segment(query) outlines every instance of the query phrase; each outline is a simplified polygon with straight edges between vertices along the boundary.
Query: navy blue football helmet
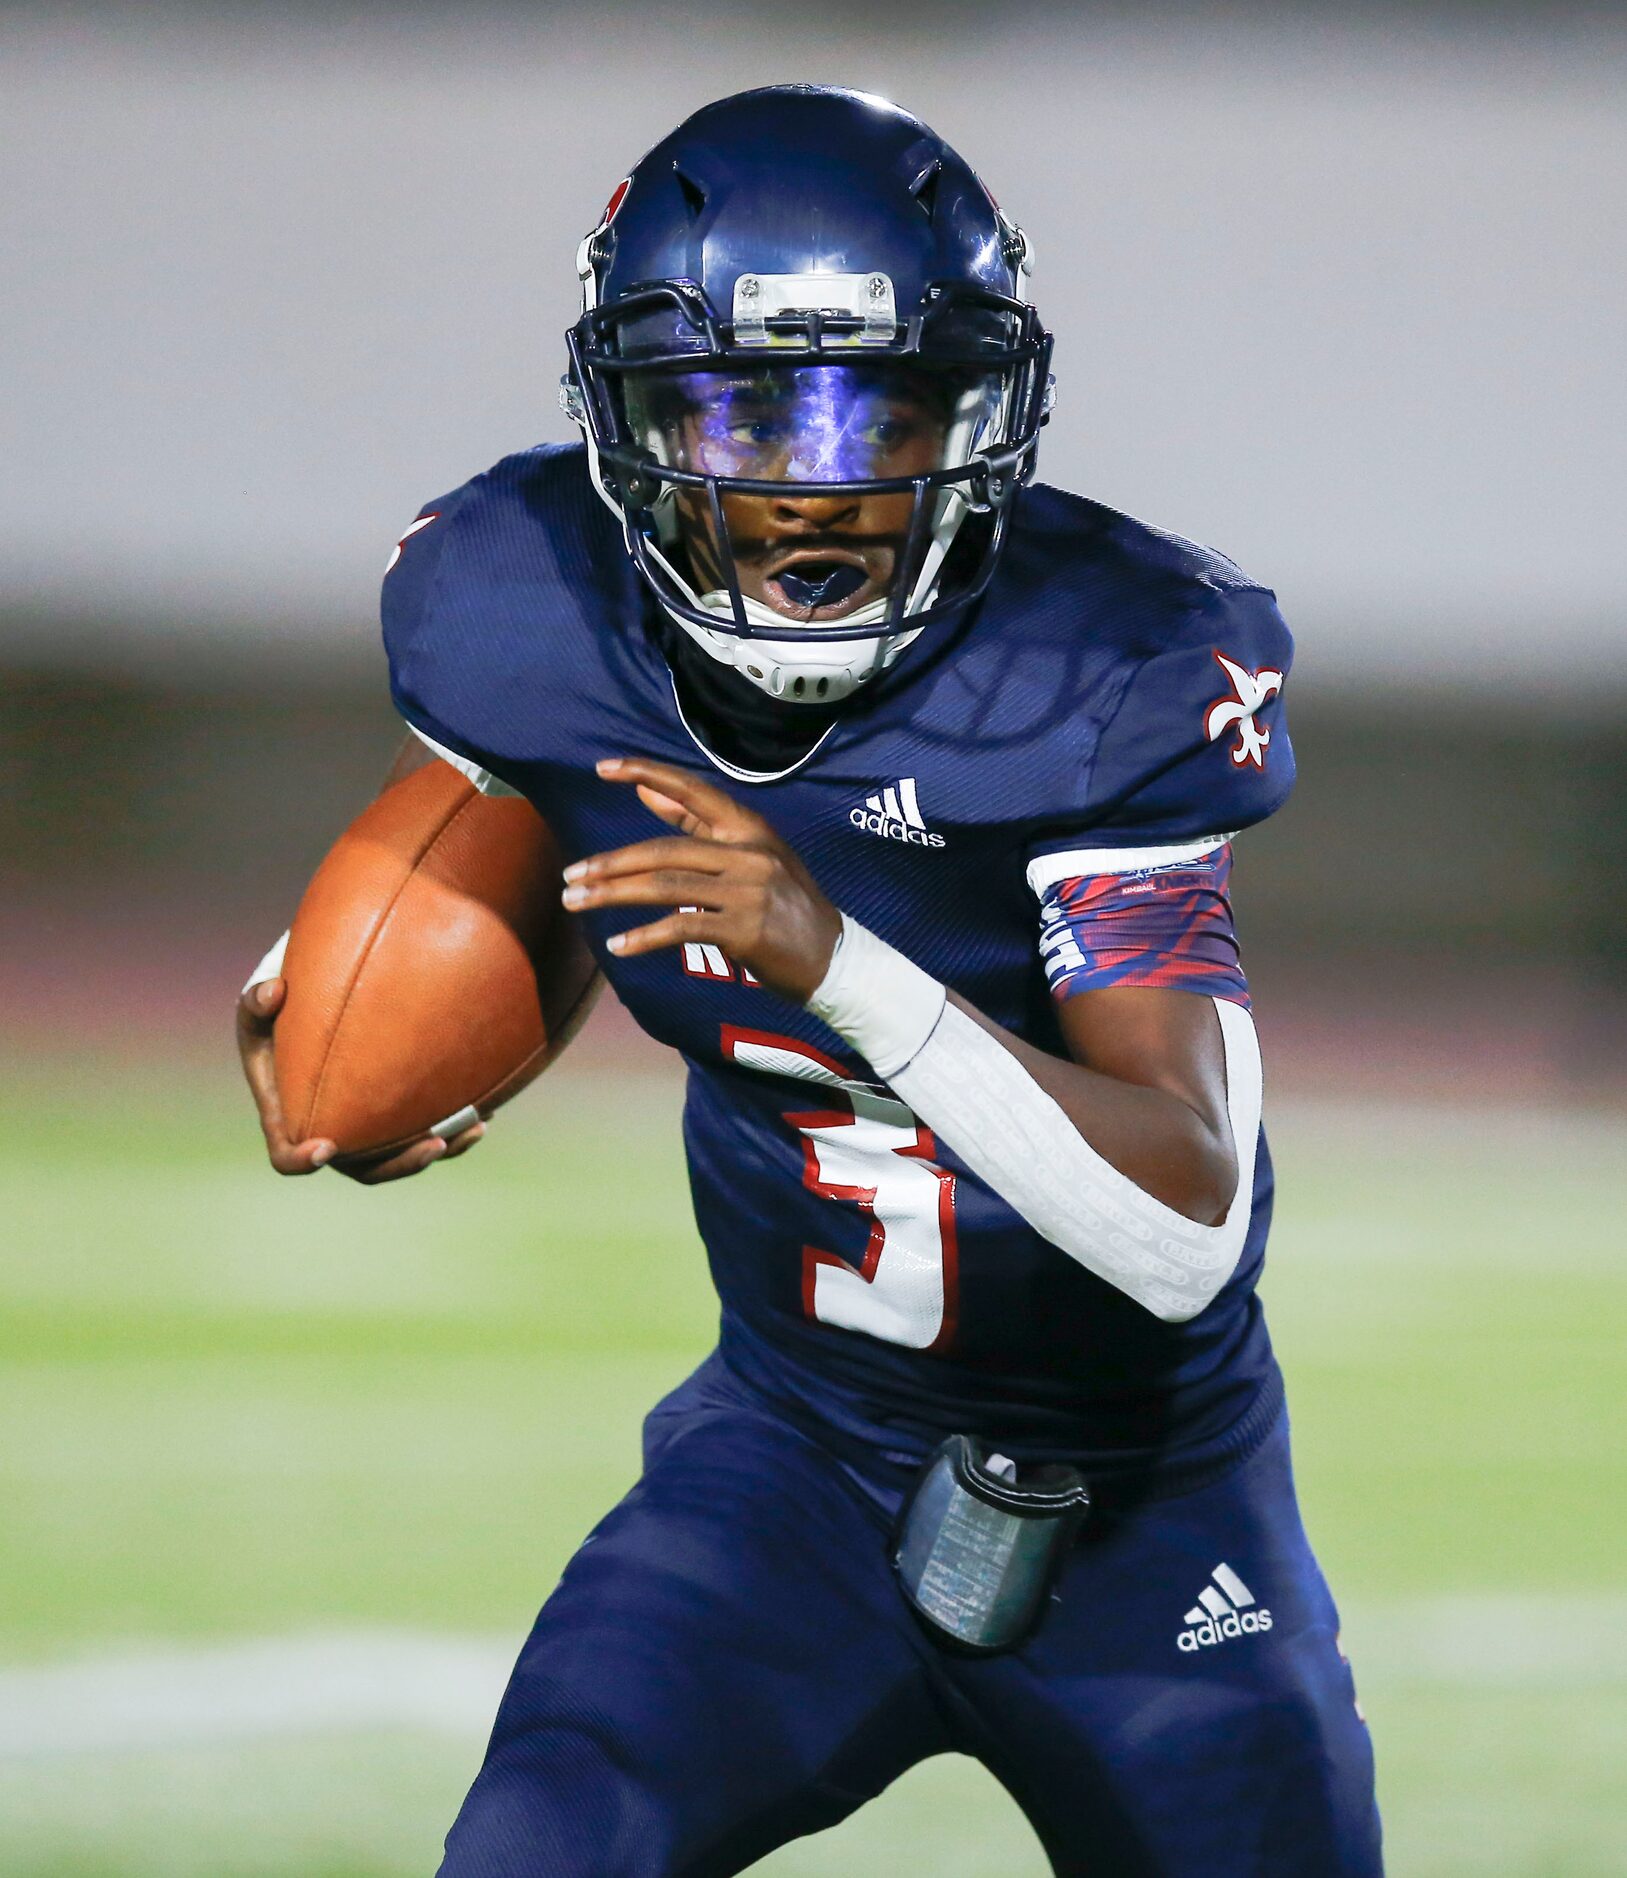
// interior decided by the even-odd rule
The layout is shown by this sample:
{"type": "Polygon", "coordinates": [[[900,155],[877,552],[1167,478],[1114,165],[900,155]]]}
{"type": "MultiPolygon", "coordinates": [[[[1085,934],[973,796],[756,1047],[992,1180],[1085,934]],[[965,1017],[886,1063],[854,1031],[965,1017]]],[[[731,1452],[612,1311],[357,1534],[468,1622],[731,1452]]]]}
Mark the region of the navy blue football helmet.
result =
{"type": "Polygon", "coordinates": [[[1033,473],[1039,431],[1049,411],[1051,340],[1026,296],[1033,252],[967,164],[923,123],[882,99],[855,91],[797,84],[747,92],[705,107],[655,146],[618,188],[577,256],[585,308],[570,334],[563,402],[583,430],[597,487],[622,519],[628,550],[668,615],[711,655],[785,701],[834,702],[885,668],[922,629],[958,612],[985,590],[1000,554],[1015,492],[1033,473]]]}

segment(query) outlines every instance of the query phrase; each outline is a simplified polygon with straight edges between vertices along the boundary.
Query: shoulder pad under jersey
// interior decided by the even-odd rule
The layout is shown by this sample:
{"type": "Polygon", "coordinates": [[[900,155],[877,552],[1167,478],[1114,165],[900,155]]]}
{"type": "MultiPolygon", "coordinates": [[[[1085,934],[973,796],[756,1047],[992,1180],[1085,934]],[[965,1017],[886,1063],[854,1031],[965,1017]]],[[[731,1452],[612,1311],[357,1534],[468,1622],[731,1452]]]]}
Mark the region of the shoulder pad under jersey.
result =
{"type": "Polygon", "coordinates": [[[1088,778],[1090,821],[1123,845],[1185,841],[1209,834],[1231,834],[1264,820],[1281,806],[1293,787],[1295,767],[1281,694],[1292,658],[1292,640],[1271,593],[1257,587],[1221,588],[1171,629],[1166,643],[1148,655],[1130,674],[1121,701],[1099,737],[1088,778]]]}
{"type": "Polygon", "coordinates": [[[1064,838],[1088,829],[1100,846],[1157,846],[1234,832],[1264,820],[1283,804],[1294,783],[1294,763],[1281,696],[1292,657],[1292,638],[1270,590],[1252,581],[1224,556],[1077,497],[1046,488],[1030,511],[1042,534],[1071,547],[1044,566],[1045,609],[1067,614],[1067,632],[1103,658],[1068,757],[1071,774],[1058,778],[1054,826],[1064,838]]]}
{"type": "Polygon", "coordinates": [[[432,736],[449,750],[472,759],[476,753],[444,720],[445,706],[437,699],[434,604],[446,547],[463,505],[477,498],[483,475],[425,504],[398,541],[387,562],[381,589],[380,615],[394,701],[403,718],[416,729],[432,736]]]}
{"type": "Polygon", "coordinates": [[[395,704],[405,719],[436,742],[498,773],[528,754],[539,698],[559,709],[571,699],[584,638],[591,638],[631,578],[613,523],[593,494],[579,446],[544,446],[510,457],[425,507],[391,559],[382,588],[381,618],[395,704]]]}

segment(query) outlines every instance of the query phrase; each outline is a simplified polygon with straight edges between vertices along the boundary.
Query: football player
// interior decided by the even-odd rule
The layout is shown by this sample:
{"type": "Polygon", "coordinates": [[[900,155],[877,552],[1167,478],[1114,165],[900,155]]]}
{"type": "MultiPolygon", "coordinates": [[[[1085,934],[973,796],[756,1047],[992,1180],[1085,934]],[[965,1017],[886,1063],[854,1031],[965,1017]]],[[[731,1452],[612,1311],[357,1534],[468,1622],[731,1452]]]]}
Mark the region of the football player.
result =
{"type": "MultiPolygon", "coordinates": [[[[1296,1511],[1282,1382],[1256,1293],[1273,1197],[1255,1035],[1227,892],[1232,839],[1279,808],[1294,780],[1281,696],[1291,645],[1272,594],[1219,555],[1032,479],[1050,399],[1050,339],[1029,299],[1032,249],[963,160],[918,120],[864,93],[790,85],[727,98],[691,118],[636,165],[578,254],[584,298],[563,390],[583,443],[526,450],[426,506],[393,557],[382,604],[394,697],[423,755],[535,802],[569,858],[563,890],[624,1004],[689,1066],[684,1126],[695,1209],[723,1307],[719,1349],[647,1418],[643,1476],[573,1558],[518,1659],[482,1769],[447,1840],[444,1876],[727,1874],[842,1818],[920,1759],[954,1749],[985,1762],[1025,1811],[1057,1871],[1131,1878],[1365,1878],[1381,1869],[1371,1756],[1331,1600],[1296,1511]]],[[[276,1165],[306,1172],[330,1145],[285,1139],[267,1065],[281,985],[272,963],[244,996],[240,1031],[276,1165]]],[[[373,1177],[411,1173],[479,1136],[410,1147],[373,1177]]]]}

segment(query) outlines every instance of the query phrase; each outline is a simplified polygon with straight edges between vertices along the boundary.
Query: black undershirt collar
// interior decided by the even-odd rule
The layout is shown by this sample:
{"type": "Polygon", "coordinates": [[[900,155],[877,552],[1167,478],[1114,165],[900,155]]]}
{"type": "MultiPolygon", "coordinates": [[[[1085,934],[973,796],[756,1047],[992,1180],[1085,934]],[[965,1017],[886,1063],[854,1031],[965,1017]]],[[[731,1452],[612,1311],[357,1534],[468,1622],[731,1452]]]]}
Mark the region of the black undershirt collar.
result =
{"type": "Polygon", "coordinates": [[[783,773],[807,757],[842,713],[842,706],[786,703],[768,696],[736,670],[714,659],[656,607],[656,638],[672,671],[677,698],[686,724],[705,749],[730,767],[767,777],[783,773]]]}

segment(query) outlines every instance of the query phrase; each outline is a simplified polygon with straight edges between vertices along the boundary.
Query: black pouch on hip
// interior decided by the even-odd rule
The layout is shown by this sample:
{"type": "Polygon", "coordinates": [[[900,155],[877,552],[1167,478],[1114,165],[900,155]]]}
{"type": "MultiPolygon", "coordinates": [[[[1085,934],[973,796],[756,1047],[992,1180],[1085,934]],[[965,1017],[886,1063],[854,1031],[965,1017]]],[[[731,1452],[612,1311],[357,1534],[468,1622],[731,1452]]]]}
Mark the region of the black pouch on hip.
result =
{"type": "Polygon", "coordinates": [[[1051,1584],[1090,1504],[1086,1482],[1074,1468],[1050,1463],[1026,1470],[1020,1480],[1014,1463],[959,1434],[946,1439],[926,1462],[895,1523],[892,1560],[906,1599],[939,1641],[976,1654],[993,1654],[1019,1644],[1038,1625],[1051,1584]]]}

